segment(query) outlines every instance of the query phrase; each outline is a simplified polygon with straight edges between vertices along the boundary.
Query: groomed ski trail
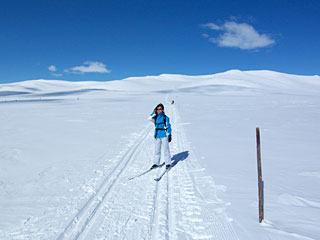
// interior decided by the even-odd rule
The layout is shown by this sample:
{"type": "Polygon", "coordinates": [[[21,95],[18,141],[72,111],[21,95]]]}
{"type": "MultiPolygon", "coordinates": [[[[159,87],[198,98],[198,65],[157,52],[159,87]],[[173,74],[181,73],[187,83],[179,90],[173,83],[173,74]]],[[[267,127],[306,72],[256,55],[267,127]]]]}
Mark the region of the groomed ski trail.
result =
{"type": "Polygon", "coordinates": [[[188,157],[181,156],[177,157],[178,161],[174,160],[176,164],[169,173],[168,178],[170,179],[169,186],[173,184],[171,196],[175,211],[174,210],[176,224],[174,229],[176,233],[172,239],[197,239],[234,240],[239,239],[232,225],[232,219],[227,216],[226,211],[226,207],[231,203],[227,203],[218,198],[216,191],[218,191],[211,176],[206,176],[204,170],[201,166],[192,150],[182,127],[183,123],[175,107],[174,107],[171,114],[174,116],[173,122],[176,133],[176,144],[173,148],[176,152],[185,154],[189,153],[188,157]]]}
{"type": "Polygon", "coordinates": [[[208,239],[233,240],[239,239],[232,225],[232,220],[226,214],[227,203],[219,199],[216,193],[217,189],[211,177],[205,175],[204,170],[199,164],[189,145],[184,132],[181,121],[175,106],[167,104],[166,114],[170,117],[173,130],[173,140],[170,145],[173,166],[163,177],[159,182],[153,180],[162,173],[163,168],[159,168],[140,176],[138,175],[152,165],[154,145],[153,138],[153,125],[148,126],[143,132],[136,144],[127,151],[113,171],[109,174],[93,196],[70,222],[58,239],[124,239],[129,240],[144,239],[153,240],[208,239]],[[138,176],[130,180],[134,176],[138,176]]]}
{"type": "Polygon", "coordinates": [[[141,144],[150,133],[152,129],[149,125],[143,131],[139,139],[134,146],[129,149],[122,157],[116,166],[110,172],[105,178],[102,183],[96,191],[94,195],[89,199],[72,219],[63,231],[59,236],[58,239],[81,239],[90,228],[95,219],[98,215],[103,207],[103,205],[112,189],[117,182],[119,178],[123,171],[131,160],[141,144]]]}

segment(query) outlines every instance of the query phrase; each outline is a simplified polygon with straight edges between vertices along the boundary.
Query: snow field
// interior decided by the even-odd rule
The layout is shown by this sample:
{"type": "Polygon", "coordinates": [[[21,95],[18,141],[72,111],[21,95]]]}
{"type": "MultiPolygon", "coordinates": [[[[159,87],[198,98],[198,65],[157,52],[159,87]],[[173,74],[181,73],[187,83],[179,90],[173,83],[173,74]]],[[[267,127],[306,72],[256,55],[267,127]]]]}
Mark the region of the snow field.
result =
{"type": "Polygon", "coordinates": [[[179,130],[177,121],[178,117],[172,105],[172,123],[176,130],[176,136],[172,145],[173,161],[174,166],[169,173],[158,183],[153,180],[154,176],[160,173],[164,169],[157,169],[145,175],[136,178],[132,180],[127,180],[135,173],[139,174],[146,166],[147,161],[151,167],[153,152],[153,126],[148,126],[142,133],[135,145],[128,150],[121,159],[119,164],[111,172],[96,193],[82,208],[59,237],[59,239],[238,239],[224,210],[226,206],[224,202],[218,199],[212,203],[212,197],[216,198],[213,194],[210,201],[202,196],[200,192],[211,187],[214,194],[214,183],[208,184],[208,177],[202,175],[202,170],[196,162],[191,169],[186,163],[191,157],[185,147],[187,141],[183,136],[183,129],[179,130]]]}
{"type": "Polygon", "coordinates": [[[320,239],[320,208],[318,187],[320,182],[319,145],[320,131],[318,125],[320,119],[319,76],[299,76],[266,71],[248,71],[244,72],[233,70],[225,73],[201,76],[168,75],[152,76],[102,83],[95,82],[75,83],[42,80],[0,85],[0,155],[1,159],[0,178],[0,239],[247,239],[320,239]],[[153,154],[153,125],[145,119],[159,101],[165,103],[165,110],[173,125],[173,140],[170,144],[173,167],[159,182],[152,180],[161,174],[165,167],[144,173],[152,164],[153,154]],[[255,127],[261,127],[262,171],[265,187],[265,219],[262,224],[258,223],[257,183],[255,127]],[[175,105],[170,105],[171,100],[175,100],[175,105]]]}

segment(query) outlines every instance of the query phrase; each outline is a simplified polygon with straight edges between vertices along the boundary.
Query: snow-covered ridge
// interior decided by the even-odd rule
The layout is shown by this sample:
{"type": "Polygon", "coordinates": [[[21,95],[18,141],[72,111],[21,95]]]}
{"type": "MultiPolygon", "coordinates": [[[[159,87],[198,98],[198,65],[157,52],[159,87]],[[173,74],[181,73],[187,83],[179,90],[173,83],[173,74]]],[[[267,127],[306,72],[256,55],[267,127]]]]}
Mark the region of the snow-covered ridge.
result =
{"type": "Polygon", "coordinates": [[[175,91],[190,91],[197,92],[200,90],[208,93],[220,91],[248,90],[261,91],[292,92],[315,93],[320,92],[320,76],[307,76],[287,74],[271,71],[264,70],[254,71],[249,71],[232,70],[225,72],[216,74],[208,75],[191,76],[175,74],[162,74],[158,76],[130,77],[125,79],[105,82],[85,81],[87,82],[75,82],[56,80],[32,80],[7,84],[0,84],[0,97],[13,96],[29,96],[33,95],[40,96],[68,95],[96,91],[164,91],[172,92],[175,91]]]}

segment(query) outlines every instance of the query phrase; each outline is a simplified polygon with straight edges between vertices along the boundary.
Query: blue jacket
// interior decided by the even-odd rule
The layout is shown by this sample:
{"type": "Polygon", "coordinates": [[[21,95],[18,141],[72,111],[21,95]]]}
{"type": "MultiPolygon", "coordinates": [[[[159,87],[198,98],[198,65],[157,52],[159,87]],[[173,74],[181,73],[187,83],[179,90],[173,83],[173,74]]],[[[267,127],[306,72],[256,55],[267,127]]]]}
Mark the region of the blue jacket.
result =
{"type": "MultiPolygon", "coordinates": [[[[152,118],[154,121],[156,118],[155,126],[155,130],[154,137],[157,138],[162,138],[167,137],[166,131],[165,129],[164,118],[164,114],[163,112],[157,115],[156,116],[153,112],[150,116],[154,116],[152,118]]],[[[168,135],[171,135],[172,130],[171,127],[170,120],[168,116],[166,116],[166,127],[168,135]]]]}

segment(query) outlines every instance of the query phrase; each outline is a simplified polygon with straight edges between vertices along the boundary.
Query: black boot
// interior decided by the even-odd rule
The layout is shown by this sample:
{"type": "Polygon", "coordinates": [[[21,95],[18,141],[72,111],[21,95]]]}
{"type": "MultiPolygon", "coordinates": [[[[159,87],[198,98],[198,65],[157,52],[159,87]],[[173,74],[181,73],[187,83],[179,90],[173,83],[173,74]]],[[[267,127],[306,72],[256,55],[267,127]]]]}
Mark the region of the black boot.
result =
{"type": "Polygon", "coordinates": [[[160,167],[156,164],[153,164],[150,169],[156,169],[154,168],[160,167]]]}

